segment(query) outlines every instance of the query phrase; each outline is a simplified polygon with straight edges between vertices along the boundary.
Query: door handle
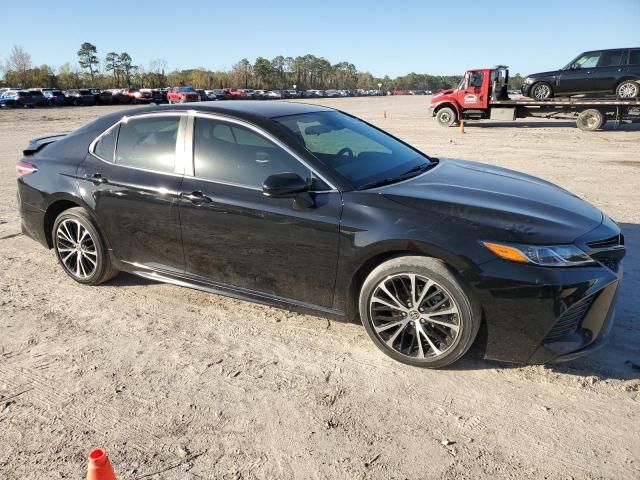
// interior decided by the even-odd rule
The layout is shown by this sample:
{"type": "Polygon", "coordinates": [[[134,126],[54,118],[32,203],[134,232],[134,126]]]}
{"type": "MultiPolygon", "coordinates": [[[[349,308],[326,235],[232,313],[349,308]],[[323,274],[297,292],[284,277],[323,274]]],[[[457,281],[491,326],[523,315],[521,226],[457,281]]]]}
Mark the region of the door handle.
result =
{"type": "Polygon", "coordinates": [[[107,183],[107,179],[103,177],[100,173],[95,173],[91,175],[88,174],[84,176],[84,180],[88,181],[96,185],[107,183]]]}
{"type": "Polygon", "coordinates": [[[192,192],[180,192],[179,195],[180,198],[187,200],[195,204],[211,203],[212,199],[208,196],[204,195],[202,191],[194,191],[192,192]]]}

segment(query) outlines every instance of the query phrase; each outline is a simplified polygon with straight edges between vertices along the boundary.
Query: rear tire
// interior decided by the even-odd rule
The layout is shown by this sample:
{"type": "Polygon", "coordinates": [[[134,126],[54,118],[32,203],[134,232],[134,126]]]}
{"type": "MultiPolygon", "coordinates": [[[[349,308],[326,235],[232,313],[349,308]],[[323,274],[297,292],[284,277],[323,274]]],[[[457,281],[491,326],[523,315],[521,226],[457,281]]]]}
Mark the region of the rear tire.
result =
{"type": "Polygon", "coordinates": [[[439,110],[436,114],[436,120],[438,121],[439,125],[445,127],[449,127],[453,125],[457,121],[457,117],[456,113],[452,108],[448,107],[444,107],[439,110]]]}
{"type": "Polygon", "coordinates": [[[359,308],[361,320],[370,338],[385,354],[402,363],[427,368],[437,368],[446,366],[458,360],[469,350],[475,339],[481,323],[480,309],[465,292],[460,282],[452,271],[438,259],[418,256],[403,256],[384,262],[370,273],[362,286],[359,299],[359,308]]]}
{"type": "Polygon", "coordinates": [[[77,282],[89,285],[97,285],[115,277],[119,273],[112,265],[104,242],[96,226],[86,210],[80,207],[75,207],[64,211],[56,218],[52,232],[52,242],[58,261],[66,273],[77,282]]]}
{"type": "Polygon", "coordinates": [[[606,120],[602,112],[596,109],[588,109],[581,112],[576,119],[576,123],[578,128],[584,131],[594,131],[600,129],[604,124],[606,120]]]}
{"type": "Polygon", "coordinates": [[[530,90],[530,97],[538,100],[542,100],[553,97],[553,91],[551,85],[545,82],[538,82],[533,85],[530,90]]]}
{"type": "Polygon", "coordinates": [[[616,89],[616,94],[617,98],[622,99],[637,98],[640,94],[640,85],[637,81],[631,80],[625,80],[618,85],[616,89]]]}

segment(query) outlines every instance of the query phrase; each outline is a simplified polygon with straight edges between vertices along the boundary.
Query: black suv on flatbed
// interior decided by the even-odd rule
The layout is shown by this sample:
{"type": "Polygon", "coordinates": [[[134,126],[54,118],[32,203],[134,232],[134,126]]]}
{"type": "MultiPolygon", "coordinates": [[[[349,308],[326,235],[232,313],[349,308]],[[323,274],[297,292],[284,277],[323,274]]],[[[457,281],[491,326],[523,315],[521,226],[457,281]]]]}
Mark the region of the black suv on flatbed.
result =
{"type": "Polygon", "coordinates": [[[616,94],[618,98],[634,98],[640,95],[640,48],[612,49],[586,52],[581,54],[560,70],[533,74],[526,77],[522,89],[523,95],[538,99],[543,99],[555,96],[562,96],[591,93],[616,94]]]}

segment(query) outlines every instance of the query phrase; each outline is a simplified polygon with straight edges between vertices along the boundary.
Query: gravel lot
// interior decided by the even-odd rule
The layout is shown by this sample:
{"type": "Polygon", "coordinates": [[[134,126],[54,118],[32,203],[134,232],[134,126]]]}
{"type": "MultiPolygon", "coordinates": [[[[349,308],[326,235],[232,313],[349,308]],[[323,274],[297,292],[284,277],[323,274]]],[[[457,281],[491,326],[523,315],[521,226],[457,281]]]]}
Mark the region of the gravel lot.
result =
{"type": "Polygon", "coordinates": [[[640,479],[640,125],[608,126],[604,132],[582,133],[571,122],[543,121],[467,124],[465,135],[455,128],[441,129],[426,113],[428,97],[332,98],[320,102],[363,117],[433,155],[477,160],[523,171],[557,183],[598,206],[620,223],[627,238],[628,253],[616,324],[608,346],[590,357],[559,366],[515,366],[465,358],[452,369],[433,371],[407,367],[388,359],[371,343],[360,325],[340,323],[123,275],[100,287],[85,287],[73,282],[57,265],[53,253],[21,235],[16,207],[15,162],[30,137],[67,131],[121,106],[0,111],[0,479],[84,478],[86,453],[94,446],[106,447],[119,479],[250,479],[327,478],[356,479],[479,478],[640,479]]]}

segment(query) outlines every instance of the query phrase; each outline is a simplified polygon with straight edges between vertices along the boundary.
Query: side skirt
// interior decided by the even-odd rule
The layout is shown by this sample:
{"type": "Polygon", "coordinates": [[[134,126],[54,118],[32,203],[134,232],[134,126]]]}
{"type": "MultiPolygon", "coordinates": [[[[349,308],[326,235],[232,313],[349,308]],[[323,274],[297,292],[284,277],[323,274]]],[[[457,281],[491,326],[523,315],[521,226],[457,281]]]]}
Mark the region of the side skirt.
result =
{"type": "Polygon", "coordinates": [[[344,322],[345,313],[340,310],[321,306],[253,290],[210,281],[204,278],[187,274],[179,275],[175,273],[151,268],[131,262],[122,261],[118,262],[126,268],[122,269],[130,273],[151,280],[186,287],[233,298],[305,313],[334,317],[344,322]]]}

